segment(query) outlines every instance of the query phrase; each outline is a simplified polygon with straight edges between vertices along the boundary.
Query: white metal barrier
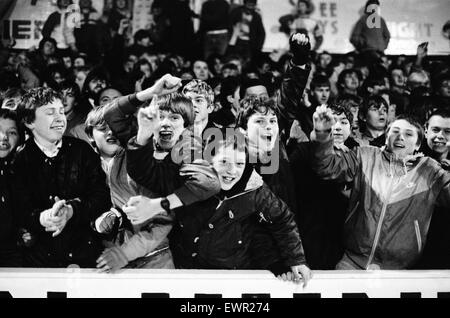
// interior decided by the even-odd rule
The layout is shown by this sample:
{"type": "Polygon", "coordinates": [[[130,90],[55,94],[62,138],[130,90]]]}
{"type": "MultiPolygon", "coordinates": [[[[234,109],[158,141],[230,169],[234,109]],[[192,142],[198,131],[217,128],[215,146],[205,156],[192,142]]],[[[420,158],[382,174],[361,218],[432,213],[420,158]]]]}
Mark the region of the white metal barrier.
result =
{"type": "Polygon", "coordinates": [[[284,298],[303,297],[339,298],[346,297],[392,298],[407,297],[420,297],[425,298],[450,297],[450,271],[314,271],[314,276],[306,288],[291,282],[278,281],[269,271],[185,270],[141,270],[137,269],[123,270],[113,274],[98,273],[93,269],[32,269],[2,268],[0,272],[0,294],[17,298],[45,298],[57,295],[70,298],[95,298],[99,297],[112,298],[130,298],[153,297],[188,298],[213,296],[226,298],[259,297],[284,298]]]}

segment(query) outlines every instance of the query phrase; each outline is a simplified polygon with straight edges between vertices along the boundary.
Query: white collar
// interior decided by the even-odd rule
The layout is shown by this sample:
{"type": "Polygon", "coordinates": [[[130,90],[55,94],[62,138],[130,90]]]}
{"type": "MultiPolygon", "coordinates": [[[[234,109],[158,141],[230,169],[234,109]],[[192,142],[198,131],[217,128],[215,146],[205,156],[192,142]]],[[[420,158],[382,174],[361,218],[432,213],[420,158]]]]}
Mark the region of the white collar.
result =
{"type": "Polygon", "coordinates": [[[57,143],[55,149],[51,150],[42,145],[34,138],[34,141],[38,147],[47,157],[52,158],[56,157],[58,154],[62,146],[62,139],[57,143]]]}

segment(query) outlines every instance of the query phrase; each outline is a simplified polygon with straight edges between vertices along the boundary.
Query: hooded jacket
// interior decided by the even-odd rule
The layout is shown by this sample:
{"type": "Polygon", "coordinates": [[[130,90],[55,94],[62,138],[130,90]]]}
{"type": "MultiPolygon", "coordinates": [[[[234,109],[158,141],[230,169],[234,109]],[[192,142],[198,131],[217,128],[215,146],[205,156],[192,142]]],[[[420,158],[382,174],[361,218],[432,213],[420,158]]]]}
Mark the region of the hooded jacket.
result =
{"type": "MultiPolygon", "coordinates": [[[[264,269],[254,262],[252,245],[254,241],[253,234],[257,226],[262,225],[273,237],[286,266],[305,264],[303,249],[294,216],[285,203],[273,194],[257,173],[251,168],[249,176],[241,182],[242,187],[237,184],[233,187],[232,191],[224,192],[197,205],[196,209],[175,210],[178,226],[171,240],[172,249],[177,266],[185,268],[228,269],[264,269]]],[[[265,246],[261,246],[260,253],[264,253],[265,246]]]]}
{"type": "Polygon", "coordinates": [[[320,177],[327,180],[335,180],[343,182],[353,182],[353,187],[349,204],[349,213],[344,224],[345,247],[346,255],[362,269],[367,269],[371,264],[376,264],[382,269],[406,269],[412,267],[420,258],[426,239],[433,210],[435,205],[444,207],[448,210],[450,206],[450,176],[434,159],[422,157],[409,162],[399,159],[396,155],[385,150],[369,146],[360,147],[355,151],[337,154],[333,149],[333,140],[322,143],[314,142],[313,168],[320,177]]]}

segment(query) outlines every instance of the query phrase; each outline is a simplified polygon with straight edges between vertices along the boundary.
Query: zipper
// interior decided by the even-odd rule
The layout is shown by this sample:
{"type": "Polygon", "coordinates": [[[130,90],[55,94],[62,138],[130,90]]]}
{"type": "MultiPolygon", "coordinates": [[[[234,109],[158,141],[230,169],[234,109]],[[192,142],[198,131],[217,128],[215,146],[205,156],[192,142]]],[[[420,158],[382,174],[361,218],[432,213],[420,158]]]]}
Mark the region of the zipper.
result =
{"type": "Polygon", "coordinates": [[[359,201],[358,201],[355,206],[350,213],[346,219],[344,223],[345,224],[347,223],[354,214],[359,206],[359,201]]]}
{"type": "Polygon", "coordinates": [[[378,245],[379,238],[383,222],[389,201],[391,190],[392,192],[392,187],[394,183],[394,174],[392,173],[391,164],[391,160],[389,160],[389,168],[391,180],[389,186],[387,193],[387,195],[381,211],[380,218],[378,222],[374,240],[369,258],[366,266],[366,270],[367,270],[373,259],[377,245],[378,245]]]}
{"type": "Polygon", "coordinates": [[[252,189],[245,191],[236,195],[226,198],[225,197],[222,201],[219,197],[216,196],[216,197],[219,201],[218,205],[216,206],[216,210],[219,209],[219,208],[225,201],[241,196],[250,192],[254,191],[256,189],[252,189]]]}
{"type": "Polygon", "coordinates": [[[418,220],[415,220],[414,223],[415,228],[416,236],[418,247],[418,252],[420,255],[422,248],[422,242],[418,220]]]}

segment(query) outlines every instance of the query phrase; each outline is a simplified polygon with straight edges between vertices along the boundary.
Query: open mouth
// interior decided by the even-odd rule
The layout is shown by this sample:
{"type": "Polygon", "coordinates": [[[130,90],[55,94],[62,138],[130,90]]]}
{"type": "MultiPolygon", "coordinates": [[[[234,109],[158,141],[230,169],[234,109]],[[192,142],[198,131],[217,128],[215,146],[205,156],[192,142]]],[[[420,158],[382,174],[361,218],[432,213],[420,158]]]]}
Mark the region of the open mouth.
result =
{"type": "Polygon", "coordinates": [[[0,151],[6,151],[10,150],[11,147],[9,143],[0,143],[0,151]]]}
{"type": "Polygon", "coordinates": [[[405,148],[405,145],[401,143],[397,142],[394,142],[394,147],[399,148],[405,148]]]}
{"type": "Polygon", "coordinates": [[[261,135],[261,139],[265,142],[269,142],[270,143],[272,141],[273,137],[272,135],[261,135]]]}
{"type": "Polygon", "coordinates": [[[118,141],[117,138],[116,138],[112,136],[107,138],[106,137],[106,142],[110,144],[117,144],[118,141]]]}
{"type": "Polygon", "coordinates": [[[442,147],[446,145],[446,143],[444,142],[434,141],[432,142],[433,146],[440,147],[442,147]]]}
{"type": "Polygon", "coordinates": [[[225,182],[223,183],[230,184],[236,179],[235,177],[227,176],[222,176],[222,180],[225,182]]]}
{"type": "Polygon", "coordinates": [[[166,142],[171,140],[173,136],[173,133],[170,131],[161,131],[159,134],[159,136],[162,141],[166,141],[166,142]]]}
{"type": "Polygon", "coordinates": [[[63,132],[65,128],[65,126],[61,125],[59,126],[52,126],[51,129],[59,132],[63,132]]]}

